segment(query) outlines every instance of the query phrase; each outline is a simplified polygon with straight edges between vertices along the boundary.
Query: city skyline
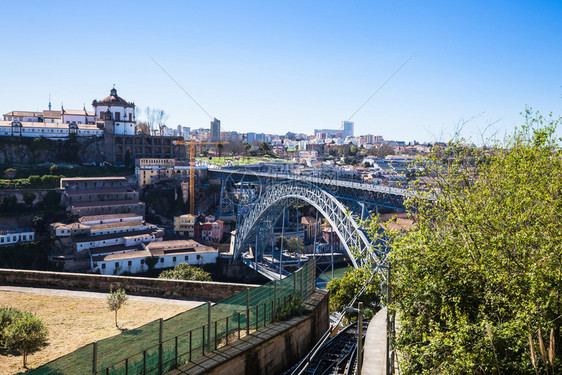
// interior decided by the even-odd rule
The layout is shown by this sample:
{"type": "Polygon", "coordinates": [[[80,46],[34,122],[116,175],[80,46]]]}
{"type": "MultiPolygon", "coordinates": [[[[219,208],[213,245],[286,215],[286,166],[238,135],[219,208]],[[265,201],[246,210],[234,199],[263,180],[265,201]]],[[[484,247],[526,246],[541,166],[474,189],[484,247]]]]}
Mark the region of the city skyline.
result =
{"type": "Polygon", "coordinates": [[[340,4],[328,2],[265,4],[254,2],[205,4],[176,2],[149,3],[145,2],[121,2],[93,9],[84,5],[59,1],[51,4],[24,2],[2,5],[4,12],[18,16],[6,18],[1,27],[7,58],[0,63],[6,73],[0,99],[2,111],[47,109],[50,94],[54,108],[91,109],[92,100],[105,98],[115,83],[120,96],[140,107],[162,108],[169,116],[167,125],[173,129],[179,124],[193,129],[210,126],[211,119],[169,79],[151,59],[155,59],[210,115],[221,121],[221,130],[229,131],[283,134],[290,131],[314,134],[314,129],[338,128],[413,54],[412,58],[351,120],[355,125],[355,135],[372,134],[395,140],[446,141],[463,120],[473,119],[463,128],[463,134],[478,139],[489,123],[495,125],[485,133],[501,136],[523,122],[520,112],[528,105],[544,114],[552,111],[557,118],[562,110],[562,90],[560,38],[562,27],[556,19],[562,10],[561,3],[496,2],[405,4],[358,2],[340,4]],[[72,18],[77,14],[88,15],[82,18],[72,18]]]}

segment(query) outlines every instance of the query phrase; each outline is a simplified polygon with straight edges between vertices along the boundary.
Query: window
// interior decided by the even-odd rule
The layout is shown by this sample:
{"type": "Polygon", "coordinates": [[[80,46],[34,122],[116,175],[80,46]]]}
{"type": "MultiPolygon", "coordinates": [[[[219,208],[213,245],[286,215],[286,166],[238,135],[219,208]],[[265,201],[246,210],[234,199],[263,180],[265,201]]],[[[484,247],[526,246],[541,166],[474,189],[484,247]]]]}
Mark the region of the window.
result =
{"type": "Polygon", "coordinates": [[[173,257],[173,261],[175,264],[176,260],[176,257],[173,257]]]}
{"type": "Polygon", "coordinates": [[[164,262],[164,258],[160,258],[160,262],[163,263],[164,262]]]}
{"type": "Polygon", "coordinates": [[[115,115],[115,119],[116,121],[120,121],[120,112],[116,112],[115,115]]]}
{"type": "Polygon", "coordinates": [[[119,262],[115,262],[115,268],[119,268],[119,262]]]}
{"type": "Polygon", "coordinates": [[[140,263],[142,264],[140,265],[144,265],[145,261],[144,259],[141,259],[140,263]]]}
{"type": "Polygon", "coordinates": [[[128,265],[129,267],[132,266],[132,261],[128,261],[128,265]]]}
{"type": "Polygon", "coordinates": [[[106,268],[106,264],[104,263],[102,263],[101,268],[104,269],[106,268]]]}

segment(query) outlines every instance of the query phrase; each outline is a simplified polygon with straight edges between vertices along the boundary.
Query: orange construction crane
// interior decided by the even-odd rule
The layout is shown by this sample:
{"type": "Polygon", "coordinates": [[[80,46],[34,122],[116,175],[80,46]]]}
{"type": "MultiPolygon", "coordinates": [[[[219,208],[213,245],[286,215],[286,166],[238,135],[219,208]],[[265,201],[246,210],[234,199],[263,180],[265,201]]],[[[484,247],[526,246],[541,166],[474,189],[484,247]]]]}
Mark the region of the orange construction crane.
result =
{"type": "Polygon", "coordinates": [[[191,141],[174,141],[173,143],[177,145],[184,145],[189,146],[190,166],[190,173],[189,177],[190,189],[189,193],[190,195],[190,214],[194,215],[195,211],[195,146],[200,145],[209,145],[228,144],[228,142],[197,142],[195,139],[195,134],[191,134],[191,141]]]}

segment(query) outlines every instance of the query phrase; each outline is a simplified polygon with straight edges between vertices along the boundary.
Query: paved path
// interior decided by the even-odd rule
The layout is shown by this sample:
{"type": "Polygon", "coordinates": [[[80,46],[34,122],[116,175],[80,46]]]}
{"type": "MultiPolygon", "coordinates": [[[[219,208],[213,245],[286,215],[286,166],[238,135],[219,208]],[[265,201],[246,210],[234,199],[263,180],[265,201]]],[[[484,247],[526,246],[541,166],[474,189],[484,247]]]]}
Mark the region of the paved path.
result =
{"type": "Polygon", "coordinates": [[[362,371],[362,375],[386,375],[386,326],[387,308],[385,307],[376,314],[371,320],[368,326],[365,339],[362,371]]]}
{"type": "MultiPolygon", "coordinates": [[[[0,292],[28,293],[46,295],[72,297],[106,299],[108,294],[107,292],[100,292],[79,290],[63,289],[47,288],[0,285],[0,292]]],[[[192,308],[205,303],[199,300],[177,299],[162,297],[132,295],[128,294],[128,301],[136,301],[153,303],[172,304],[186,306],[192,308]]]]}

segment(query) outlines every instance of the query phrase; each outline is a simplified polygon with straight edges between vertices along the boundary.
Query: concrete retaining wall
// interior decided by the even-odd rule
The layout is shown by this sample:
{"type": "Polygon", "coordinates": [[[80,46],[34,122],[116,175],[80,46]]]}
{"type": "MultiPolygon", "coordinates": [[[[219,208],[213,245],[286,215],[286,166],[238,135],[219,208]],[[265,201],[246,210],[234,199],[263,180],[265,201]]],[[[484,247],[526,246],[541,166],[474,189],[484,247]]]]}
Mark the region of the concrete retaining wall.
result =
{"type": "Polygon", "coordinates": [[[329,292],[317,290],[307,302],[307,314],[299,317],[295,317],[286,321],[272,324],[238,340],[209,354],[170,372],[166,375],[206,374],[219,375],[242,374],[266,374],[270,375],[281,374],[295,364],[306,355],[329,327],[329,292]]]}
{"type": "Polygon", "coordinates": [[[71,273],[4,269],[0,269],[0,284],[21,285],[39,287],[48,287],[91,290],[107,291],[111,289],[122,288],[129,294],[135,294],[154,295],[170,297],[197,299],[213,301],[220,301],[248,288],[256,287],[258,285],[215,282],[209,282],[174,280],[159,279],[153,278],[71,273]]]}

